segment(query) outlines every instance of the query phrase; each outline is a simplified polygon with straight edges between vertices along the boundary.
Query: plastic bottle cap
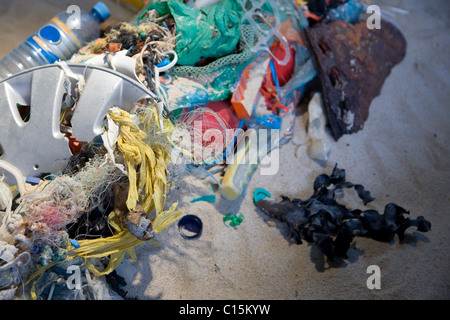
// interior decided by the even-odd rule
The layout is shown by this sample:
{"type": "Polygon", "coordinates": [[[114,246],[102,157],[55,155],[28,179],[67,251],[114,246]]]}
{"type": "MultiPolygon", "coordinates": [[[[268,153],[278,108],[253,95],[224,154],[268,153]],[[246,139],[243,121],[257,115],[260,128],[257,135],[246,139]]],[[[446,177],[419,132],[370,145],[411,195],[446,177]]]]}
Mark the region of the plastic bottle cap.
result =
{"type": "Polygon", "coordinates": [[[94,16],[100,20],[100,22],[103,22],[109,18],[111,14],[107,6],[102,2],[99,2],[95,4],[91,11],[94,16]]]}
{"type": "Polygon", "coordinates": [[[193,239],[197,238],[201,235],[203,226],[202,221],[197,216],[193,215],[187,215],[178,221],[178,226],[181,236],[187,239],[193,239]]]}

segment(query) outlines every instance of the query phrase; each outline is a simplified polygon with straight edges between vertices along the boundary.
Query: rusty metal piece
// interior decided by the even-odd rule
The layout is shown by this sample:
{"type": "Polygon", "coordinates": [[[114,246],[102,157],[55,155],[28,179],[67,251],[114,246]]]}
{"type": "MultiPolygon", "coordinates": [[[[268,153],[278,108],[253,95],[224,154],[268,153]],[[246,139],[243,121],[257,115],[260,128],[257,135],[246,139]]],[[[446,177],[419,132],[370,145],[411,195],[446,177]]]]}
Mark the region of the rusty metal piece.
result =
{"type": "Polygon", "coordinates": [[[381,24],[381,29],[368,29],[365,21],[353,25],[343,21],[336,20],[329,22],[325,21],[305,30],[306,35],[315,60],[315,64],[322,86],[324,102],[333,135],[337,141],[344,134],[354,133],[362,129],[364,123],[368,118],[371,101],[380,94],[384,82],[394,66],[402,61],[406,53],[406,40],[398,29],[388,22],[383,20],[381,24]]]}

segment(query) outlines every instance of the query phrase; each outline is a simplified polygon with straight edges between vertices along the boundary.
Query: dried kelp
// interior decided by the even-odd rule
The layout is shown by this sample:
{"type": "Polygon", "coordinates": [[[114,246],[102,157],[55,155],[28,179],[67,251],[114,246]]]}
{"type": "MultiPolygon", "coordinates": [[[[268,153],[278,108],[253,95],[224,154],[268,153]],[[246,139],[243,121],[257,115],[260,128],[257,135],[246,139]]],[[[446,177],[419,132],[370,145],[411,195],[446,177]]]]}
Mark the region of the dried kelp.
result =
{"type": "Polygon", "coordinates": [[[413,220],[404,216],[410,212],[393,203],[386,204],[383,215],[374,210],[362,210],[358,209],[352,210],[337,201],[337,195],[345,189],[353,188],[365,205],[375,200],[362,185],[346,181],[346,171],[335,166],[331,175],[321,174],[315,179],[313,187],[314,193],[307,201],[297,198],[291,200],[283,195],[280,203],[267,198],[255,202],[256,207],[263,211],[269,217],[286,223],[290,231],[290,238],[294,239],[298,245],[304,240],[317,245],[325,256],[333,261],[339,259],[347,259],[347,252],[355,236],[366,236],[379,241],[392,241],[396,233],[400,241],[403,240],[405,231],[410,227],[415,226],[419,232],[428,232],[431,228],[431,223],[420,216],[413,220]]]}

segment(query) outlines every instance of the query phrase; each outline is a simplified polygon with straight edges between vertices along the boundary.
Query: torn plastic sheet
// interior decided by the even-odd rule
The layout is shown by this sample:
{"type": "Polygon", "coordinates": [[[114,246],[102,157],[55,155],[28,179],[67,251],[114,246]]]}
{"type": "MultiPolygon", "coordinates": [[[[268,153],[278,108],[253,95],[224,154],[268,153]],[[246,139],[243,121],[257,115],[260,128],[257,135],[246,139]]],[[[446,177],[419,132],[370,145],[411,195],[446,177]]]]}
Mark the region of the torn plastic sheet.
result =
{"type": "Polygon", "coordinates": [[[295,49],[295,59],[296,63],[293,75],[291,79],[283,86],[280,87],[279,91],[282,98],[281,103],[285,104],[292,99],[292,94],[297,91],[304,92],[305,87],[317,74],[317,72],[314,65],[314,61],[312,56],[308,49],[293,42],[292,45],[295,49]]]}
{"type": "Polygon", "coordinates": [[[283,195],[280,203],[270,199],[263,199],[255,202],[255,206],[271,218],[286,223],[290,231],[290,237],[294,239],[298,245],[304,240],[320,247],[322,253],[332,261],[339,259],[347,259],[347,252],[355,236],[367,236],[378,241],[393,241],[395,233],[402,242],[406,230],[411,227],[416,227],[417,231],[426,232],[431,229],[431,223],[419,215],[415,220],[404,216],[410,212],[392,202],[385,206],[383,215],[375,210],[350,209],[336,200],[338,194],[343,189],[354,188],[359,198],[363,201],[364,205],[374,200],[370,193],[361,185],[346,181],[345,171],[335,166],[331,175],[321,174],[314,181],[314,193],[307,201],[297,198],[291,200],[283,195]]]}
{"type": "Polygon", "coordinates": [[[112,288],[110,279],[97,278],[93,279],[80,257],[75,259],[64,261],[54,265],[45,271],[34,283],[31,293],[34,299],[41,300],[123,300],[112,288]],[[74,288],[69,288],[67,284],[72,280],[69,278],[75,270],[79,270],[80,280],[78,288],[73,282],[74,288]],[[107,285],[107,282],[111,287],[110,289],[107,285]],[[67,270],[73,270],[71,273],[67,270]]]}
{"type": "Polygon", "coordinates": [[[166,82],[163,86],[167,93],[168,98],[167,101],[167,107],[169,111],[174,111],[178,109],[185,108],[193,108],[197,106],[205,105],[209,101],[208,86],[206,82],[202,83],[192,78],[180,76],[174,77],[170,76],[166,76],[166,82]]]}
{"type": "Polygon", "coordinates": [[[199,9],[193,8],[181,2],[173,1],[161,2],[150,6],[149,10],[156,9],[161,17],[169,12],[175,20],[178,39],[176,47],[176,51],[178,55],[178,63],[181,65],[193,65],[205,58],[218,58],[230,54],[236,47],[239,41],[240,35],[240,24],[241,18],[244,12],[238,3],[233,0],[223,0],[216,4],[199,9]]]}
{"type": "Polygon", "coordinates": [[[342,20],[353,24],[358,22],[360,16],[364,9],[364,4],[363,4],[357,0],[349,0],[344,4],[330,10],[328,13],[331,18],[338,20],[342,20]]]}
{"type": "MultiPolygon", "coordinates": [[[[2,257],[1,259],[7,263],[3,264],[0,264],[0,290],[9,289],[16,287],[26,280],[30,270],[29,268],[31,257],[28,252],[23,252],[14,257],[2,257]],[[9,260],[3,260],[4,258],[9,260]]],[[[2,249],[7,249],[3,247],[2,249]]]]}
{"type": "Polygon", "coordinates": [[[128,50],[120,50],[122,51],[107,54],[105,53],[100,54],[86,61],[86,64],[98,66],[112,69],[121,73],[135,80],[140,81],[136,73],[136,59],[127,56],[128,50]]]}
{"type": "Polygon", "coordinates": [[[242,213],[240,211],[239,214],[233,214],[231,213],[224,216],[223,220],[224,222],[229,221],[230,221],[229,225],[233,227],[240,225],[244,219],[244,217],[242,213]]]}

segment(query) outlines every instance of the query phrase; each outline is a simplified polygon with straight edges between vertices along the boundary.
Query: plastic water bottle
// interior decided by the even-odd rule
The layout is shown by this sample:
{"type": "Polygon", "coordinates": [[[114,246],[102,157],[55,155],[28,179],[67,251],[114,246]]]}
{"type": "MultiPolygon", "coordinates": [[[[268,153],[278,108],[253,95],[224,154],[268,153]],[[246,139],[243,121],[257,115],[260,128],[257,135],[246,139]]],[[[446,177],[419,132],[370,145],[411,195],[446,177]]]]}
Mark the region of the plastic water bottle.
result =
{"type": "Polygon", "coordinates": [[[103,2],[98,2],[91,11],[81,10],[72,10],[70,13],[62,12],[57,15],[38,31],[0,60],[0,80],[11,75],[27,69],[41,65],[51,64],[59,60],[67,60],[86,43],[96,39],[100,36],[100,24],[110,17],[110,12],[107,6],[103,2]]]}

